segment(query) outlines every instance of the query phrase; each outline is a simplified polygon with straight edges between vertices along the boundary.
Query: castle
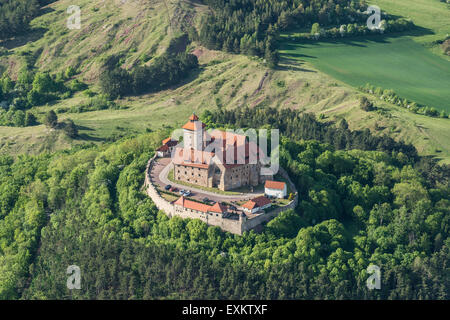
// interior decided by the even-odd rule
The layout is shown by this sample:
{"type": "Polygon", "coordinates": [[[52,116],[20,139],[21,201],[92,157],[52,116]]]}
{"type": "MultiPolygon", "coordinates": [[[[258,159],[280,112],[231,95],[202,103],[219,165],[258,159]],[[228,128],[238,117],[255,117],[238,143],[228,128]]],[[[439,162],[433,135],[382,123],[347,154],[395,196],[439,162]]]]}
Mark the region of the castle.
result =
{"type": "Polygon", "coordinates": [[[175,148],[173,157],[174,171],[174,179],[180,181],[205,187],[213,188],[217,188],[223,191],[231,190],[245,186],[256,186],[268,180],[270,180],[274,177],[267,175],[261,175],[261,158],[263,154],[257,144],[249,141],[248,136],[217,130],[208,133],[205,130],[205,126],[194,113],[183,127],[183,136],[184,148],[175,148]]]}
{"type": "Polygon", "coordinates": [[[298,195],[294,185],[285,171],[280,166],[278,174],[288,182],[273,181],[273,171],[267,171],[270,175],[261,175],[261,169],[268,169],[263,166],[264,153],[253,140],[244,135],[216,130],[206,132],[206,127],[194,113],[182,128],[182,132],[175,134],[182,137],[183,144],[172,138],[165,139],[147,165],[145,179],[147,192],[159,210],[163,210],[169,217],[177,216],[182,218],[198,219],[209,225],[218,226],[223,230],[234,234],[241,235],[245,232],[253,229],[260,230],[262,224],[268,222],[283,211],[295,208],[298,203],[298,195]],[[215,188],[226,191],[245,186],[257,186],[265,182],[264,191],[270,198],[260,195],[250,200],[255,194],[253,190],[235,197],[229,195],[221,197],[217,192],[196,190],[192,198],[186,198],[192,195],[180,190],[181,198],[175,193],[177,188],[170,185],[166,178],[173,167],[174,173],[174,180],[204,187],[215,188]],[[274,197],[285,198],[287,193],[287,182],[294,196],[286,205],[273,205],[272,201],[274,197]],[[215,200],[199,199],[214,192],[215,200]],[[179,198],[174,200],[173,195],[179,198]]]}

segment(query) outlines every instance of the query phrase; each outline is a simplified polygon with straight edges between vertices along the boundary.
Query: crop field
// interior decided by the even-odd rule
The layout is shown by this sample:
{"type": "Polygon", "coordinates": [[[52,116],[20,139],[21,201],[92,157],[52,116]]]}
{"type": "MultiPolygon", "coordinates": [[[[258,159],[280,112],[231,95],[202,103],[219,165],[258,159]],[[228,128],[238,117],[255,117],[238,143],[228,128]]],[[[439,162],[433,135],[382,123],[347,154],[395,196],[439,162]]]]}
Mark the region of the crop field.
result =
{"type": "Polygon", "coordinates": [[[450,62],[434,54],[422,45],[408,37],[392,38],[373,37],[320,42],[300,43],[290,40],[285,35],[284,40],[282,54],[287,57],[309,62],[321,71],[326,73],[337,79],[355,87],[368,83],[384,89],[393,89],[399,96],[436,109],[450,111],[450,62]]]}

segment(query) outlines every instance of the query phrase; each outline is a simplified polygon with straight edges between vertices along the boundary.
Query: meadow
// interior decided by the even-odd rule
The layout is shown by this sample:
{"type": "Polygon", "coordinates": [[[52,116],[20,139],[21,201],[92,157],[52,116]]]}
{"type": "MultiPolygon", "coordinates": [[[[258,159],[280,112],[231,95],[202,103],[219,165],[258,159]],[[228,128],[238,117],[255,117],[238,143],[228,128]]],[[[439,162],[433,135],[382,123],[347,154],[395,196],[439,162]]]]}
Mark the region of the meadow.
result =
{"type": "Polygon", "coordinates": [[[450,111],[450,62],[439,57],[417,42],[408,37],[396,37],[392,38],[373,36],[367,38],[341,39],[334,41],[325,41],[302,43],[292,40],[285,36],[282,46],[282,54],[288,57],[309,62],[321,71],[352,86],[357,87],[368,83],[384,89],[392,89],[401,97],[440,110],[450,111]]]}
{"type": "MultiPolygon", "coordinates": [[[[376,112],[365,112],[359,106],[359,99],[363,94],[352,86],[321,72],[311,63],[284,57],[276,70],[268,70],[261,59],[209,50],[194,42],[189,49],[198,55],[201,68],[182,84],[157,93],[125,97],[115,103],[129,108],[117,110],[110,109],[78,113],[71,112],[59,113],[58,110],[76,108],[87,103],[90,98],[82,92],[76,93],[73,97],[31,109],[41,119],[48,110],[56,110],[60,121],[71,118],[79,128],[79,137],[71,140],[62,131],[46,128],[44,124],[24,128],[0,126],[0,154],[36,154],[70,148],[75,145],[90,143],[102,144],[115,140],[119,137],[183,125],[189,115],[194,111],[200,115],[204,109],[253,107],[261,104],[278,108],[292,108],[322,116],[324,121],[340,121],[343,117],[347,120],[351,129],[369,129],[376,134],[387,134],[393,138],[414,144],[422,155],[439,156],[445,163],[450,163],[450,128],[448,119],[433,118],[408,112],[403,108],[378,100],[376,112]]],[[[46,70],[53,73],[64,71],[68,65],[74,66],[80,72],[74,77],[88,84],[91,92],[100,93],[97,79],[105,59],[112,54],[123,53],[126,67],[143,63],[151,64],[153,58],[166,50],[172,33],[168,25],[166,8],[162,2],[154,2],[139,6],[134,2],[120,3],[84,0],[79,2],[83,13],[83,29],[69,31],[65,29],[66,9],[72,2],[68,0],[60,0],[51,5],[47,12],[31,22],[36,35],[27,35],[5,45],[9,51],[0,58],[0,67],[8,71],[13,79],[17,78],[18,71],[28,61],[38,70],[46,70]]],[[[423,17],[423,27],[433,31],[437,35],[425,35],[426,41],[434,41],[436,36],[442,38],[443,32],[439,26],[445,23],[440,16],[431,21],[429,14],[417,10],[420,18],[412,17],[416,23],[423,17]]],[[[170,12],[190,12],[194,9],[200,16],[207,8],[194,2],[176,2],[169,4],[170,12]]],[[[392,5],[392,13],[399,15],[404,7],[392,5]]],[[[436,1],[439,10],[444,5],[436,1]]],[[[411,3],[422,2],[422,0],[412,0],[411,3]]]]}

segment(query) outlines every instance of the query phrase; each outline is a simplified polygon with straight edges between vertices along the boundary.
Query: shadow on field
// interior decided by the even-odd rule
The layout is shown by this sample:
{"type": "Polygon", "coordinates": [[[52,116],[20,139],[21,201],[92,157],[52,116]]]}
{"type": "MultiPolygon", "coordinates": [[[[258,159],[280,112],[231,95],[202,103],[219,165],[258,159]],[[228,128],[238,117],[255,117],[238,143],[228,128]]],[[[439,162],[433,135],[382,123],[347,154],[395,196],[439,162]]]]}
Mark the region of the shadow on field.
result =
{"type": "MultiPolygon", "coordinates": [[[[108,140],[106,139],[93,136],[86,133],[79,133],[78,135],[74,140],[82,141],[101,142],[105,142],[108,140]]],[[[82,130],[85,131],[95,131],[94,129],[81,125],[76,125],[78,131],[82,130]]]]}
{"type": "Polygon", "coordinates": [[[41,28],[35,28],[37,29],[33,29],[25,35],[20,35],[14,38],[2,41],[0,41],[0,46],[2,46],[9,50],[15,49],[15,48],[23,46],[29,42],[33,42],[43,37],[43,36],[47,31],[47,29],[41,28]]]}
{"type": "MultiPolygon", "coordinates": [[[[378,43],[391,43],[390,39],[408,36],[421,36],[434,34],[434,32],[430,29],[418,26],[416,26],[412,29],[407,31],[394,33],[378,34],[371,34],[359,36],[342,38],[328,39],[330,38],[316,40],[292,37],[293,38],[287,38],[280,46],[282,50],[294,50],[302,47],[302,45],[315,46],[319,46],[324,43],[335,44],[343,44],[351,46],[362,47],[366,47],[366,44],[375,42],[378,43]]],[[[289,55],[295,56],[295,54],[291,53],[289,55]]]]}
{"type": "Polygon", "coordinates": [[[84,126],[80,125],[77,125],[77,129],[79,130],[90,131],[94,131],[94,129],[84,126]]]}
{"type": "Polygon", "coordinates": [[[298,62],[298,60],[286,58],[283,58],[279,65],[276,68],[276,70],[285,71],[294,71],[307,72],[316,73],[316,71],[303,68],[300,67],[301,63],[298,62]]]}
{"type": "Polygon", "coordinates": [[[92,141],[93,142],[105,142],[108,140],[104,138],[94,137],[96,136],[91,136],[85,133],[81,133],[83,134],[78,134],[78,135],[74,140],[92,141]]]}
{"type": "MultiPolygon", "coordinates": [[[[23,46],[29,42],[33,42],[43,37],[43,36],[48,30],[44,28],[33,28],[33,29],[26,31],[22,34],[16,36],[16,37],[2,41],[0,41],[0,46],[2,46],[9,50],[15,49],[15,48],[23,46]]],[[[43,15],[49,13],[56,11],[56,10],[50,7],[44,7],[39,10],[38,14],[35,18],[43,15]]]]}

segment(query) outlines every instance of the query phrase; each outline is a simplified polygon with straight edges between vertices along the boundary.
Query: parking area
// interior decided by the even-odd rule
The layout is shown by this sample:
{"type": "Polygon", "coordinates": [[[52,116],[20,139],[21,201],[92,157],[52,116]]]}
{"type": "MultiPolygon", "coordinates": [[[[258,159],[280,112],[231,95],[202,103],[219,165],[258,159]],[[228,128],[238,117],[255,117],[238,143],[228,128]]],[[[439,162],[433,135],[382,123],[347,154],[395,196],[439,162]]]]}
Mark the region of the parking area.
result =
{"type": "Polygon", "coordinates": [[[160,158],[155,160],[152,170],[150,174],[152,180],[156,186],[163,190],[169,185],[177,189],[176,194],[181,196],[179,192],[183,190],[189,191],[191,194],[187,197],[203,202],[205,198],[206,198],[212,202],[224,202],[236,205],[236,207],[238,202],[252,199],[263,194],[261,193],[243,193],[235,195],[224,195],[202,190],[194,187],[190,187],[180,184],[174,183],[168,179],[168,175],[172,167],[171,164],[171,158],[160,158]]]}

